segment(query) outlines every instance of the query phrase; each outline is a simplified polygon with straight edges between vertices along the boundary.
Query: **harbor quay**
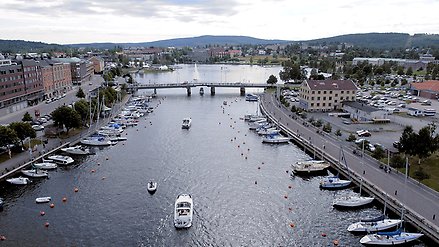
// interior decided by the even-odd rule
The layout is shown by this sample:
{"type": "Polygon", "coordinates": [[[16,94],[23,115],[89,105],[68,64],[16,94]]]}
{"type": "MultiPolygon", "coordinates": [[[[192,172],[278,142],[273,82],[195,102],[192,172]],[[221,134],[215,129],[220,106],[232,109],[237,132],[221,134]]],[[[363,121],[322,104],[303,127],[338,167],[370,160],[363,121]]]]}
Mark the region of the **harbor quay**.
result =
{"type": "Polygon", "coordinates": [[[395,213],[400,214],[403,208],[405,220],[434,241],[439,244],[439,223],[436,216],[439,212],[439,193],[410,178],[406,178],[404,174],[400,173],[393,169],[390,173],[385,172],[380,167],[382,163],[366,155],[363,159],[357,155],[353,154],[353,149],[338,139],[327,134],[308,124],[302,119],[295,117],[291,111],[283,106],[276,98],[273,94],[267,93],[261,96],[260,102],[260,107],[261,111],[299,146],[303,148],[304,150],[330,162],[333,168],[343,176],[351,178],[352,181],[358,184],[362,181],[364,190],[373,195],[376,199],[382,203],[387,199],[387,204],[395,213]]]}

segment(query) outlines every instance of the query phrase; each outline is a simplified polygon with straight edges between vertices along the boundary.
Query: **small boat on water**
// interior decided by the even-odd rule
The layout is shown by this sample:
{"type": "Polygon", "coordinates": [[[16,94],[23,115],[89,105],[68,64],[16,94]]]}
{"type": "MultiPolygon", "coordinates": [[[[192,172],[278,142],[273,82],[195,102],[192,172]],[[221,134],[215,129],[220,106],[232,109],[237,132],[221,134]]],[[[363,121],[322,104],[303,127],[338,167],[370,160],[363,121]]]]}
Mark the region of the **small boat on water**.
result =
{"type": "Polygon", "coordinates": [[[227,105],[227,101],[223,101],[223,105],[227,105]]]}
{"type": "Polygon", "coordinates": [[[390,246],[406,244],[413,241],[418,239],[424,235],[425,234],[419,233],[414,233],[404,232],[399,229],[397,230],[392,232],[380,232],[372,234],[369,234],[365,236],[360,239],[360,243],[364,245],[375,245],[390,246]]]}
{"type": "Polygon", "coordinates": [[[91,146],[109,146],[114,144],[109,140],[109,139],[102,136],[92,136],[85,138],[80,141],[81,144],[91,146]]]}
{"type": "Polygon", "coordinates": [[[348,226],[347,230],[350,232],[374,232],[386,230],[396,227],[403,222],[399,219],[380,219],[382,220],[368,222],[360,221],[352,224],[348,226]]]}
{"type": "Polygon", "coordinates": [[[187,228],[191,227],[192,223],[193,213],[193,202],[192,198],[190,194],[181,194],[179,195],[178,195],[175,202],[174,219],[174,226],[177,228],[187,228]]]}
{"type": "Polygon", "coordinates": [[[248,94],[245,96],[245,100],[248,101],[258,101],[258,96],[254,94],[248,94]]]}
{"type": "Polygon", "coordinates": [[[290,140],[290,138],[281,136],[282,135],[268,135],[262,138],[262,140],[263,143],[275,144],[279,144],[288,143],[290,140]]]}
{"type": "Polygon", "coordinates": [[[361,207],[371,203],[374,199],[373,197],[353,196],[347,196],[349,197],[345,197],[339,198],[334,200],[333,205],[333,207],[348,208],[352,208],[361,207]]]}
{"type": "Polygon", "coordinates": [[[36,203],[46,203],[51,201],[51,197],[39,197],[35,199],[36,203]]]}
{"type": "Polygon", "coordinates": [[[191,118],[184,118],[182,122],[182,128],[185,129],[189,129],[191,126],[191,122],[192,122],[191,118]]]}
{"type": "Polygon", "coordinates": [[[349,180],[345,180],[341,179],[337,176],[327,176],[329,177],[325,177],[320,183],[320,188],[325,189],[342,189],[348,187],[351,183],[351,181],[349,180]]]}
{"type": "Polygon", "coordinates": [[[68,165],[74,162],[74,161],[70,156],[58,155],[52,155],[54,156],[49,156],[48,159],[49,159],[56,163],[60,165],[68,165]]]}
{"type": "Polygon", "coordinates": [[[200,95],[204,95],[204,89],[202,86],[199,91],[200,95]]]}
{"type": "Polygon", "coordinates": [[[37,178],[44,177],[48,177],[48,172],[46,171],[41,170],[37,169],[33,169],[31,170],[21,170],[21,171],[25,176],[37,178]]]}
{"type": "Polygon", "coordinates": [[[276,135],[280,133],[280,130],[275,127],[269,128],[262,127],[262,128],[257,131],[258,135],[276,135]]]}
{"type": "Polygon", "coordinates": [[[310,160],[306,161],[300,161],[295,164],[292,164],[292,171],[296,174],[306,174],[317,173],[325,171],[326,169],[330,167],[330,165],[328,162],[320,160],[310,160]]]}
{"type": "Polygon", "coordinates": [[[31,183],[31,180],[28,178],[23,177],[19,176],[21,177],[8,179],[6,181],[12,184],[19,185],[28,185],[26,184],[31,183]]]}
{"type": "Polygon", "coordinates": [[[69,154],[78,155],[86,155],[90,154],[90,150],[89,149],[84,147],[80,145],[78,145],[76,146],[64,148],[61,148],[61,151],[65,152],[69,154]]]}
{"type": "Polygon", "coordinates": [[[55,169],[57,168],[57,164],[50,162],[44,162],[42,163],[37,163],[33,164],[33,167],[37,168],[35,169],[48,170],[55,169]]]}
{"type": "Polygon", "coordinates": [[[150,181],[147,186],[147,190],[150,194],[154,194],[156,192],[157,188],[157,182],[150,181]]]}

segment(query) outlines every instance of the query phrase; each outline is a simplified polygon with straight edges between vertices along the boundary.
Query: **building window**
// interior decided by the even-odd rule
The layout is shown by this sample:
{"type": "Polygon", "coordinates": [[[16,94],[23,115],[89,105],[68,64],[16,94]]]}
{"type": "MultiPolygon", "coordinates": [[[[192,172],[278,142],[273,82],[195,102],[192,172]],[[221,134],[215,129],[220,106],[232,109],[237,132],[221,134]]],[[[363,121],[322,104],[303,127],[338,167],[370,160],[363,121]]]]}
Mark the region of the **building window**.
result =
{"type": "Polygon", "coordinates": [[[316,103],[316,106],[319,107],[320,105],[320,103],[316,103]]]}
{"type": "Polygon", "coordinates": [[[322,103],[322,106],[325,107],[325,103],[322,103]]]}
{"type": "Polygon", "coordinates": [[[330,103],[328,103],[328,105],[330,108],[332,104],[330,103]]]}
{"type": "Polygon", "coordinates": [[[329,100],[332,100],[332,97],[329,97],[329,100]]]}
{"type": "Polygon", "coordinates": [[[319,89],[318,94],[321,94],[321,91],[319,89]]]}
{"type": "Polygon", "coordinates": [[[334,103],[337,103],[339,101],[335,100],[334,103]]]}
{"type": "Polygon", "coordinates": [[[317,100],[320,100],[320,97],[317,97],[317,100]]]}
{"type": "Polygon", "coordinates": [[[312,94],[315,94],[315,91],[312,91],[312,94]]]}
{"type": "Polygon", "coordinates": [[[332,94],[334,92],[330,91],[329,90],[329,94],[332,94]]]}
{"type": "Polygon", "coordinates": [[[326,100],[326,97],[323,97],[323,100],[326,100]]]}
{"type": "Polygon", "coordinates": [[[314,100],[314,97],[311,97],[311,100],[314,100]]]}
{"type": "Polygon", "coordinates": [[[335,94],[335,97],[338,97],[338,94],[335,94]]]}
{"type": "Polygon", "coordinates": [[[355,94],[355,91],[352,91],[352,94],[355,94]]]}
{"type": "Polygon", "coordinates": [[[314,105],[314,103],[311,103],[311,107],[315,106],[314,105]]]}
{"type": "Polygon", "coordinates": [[[326,94],[328,92],[325,90],[324,89],[323,94],[326,94]]]}
{"type": "Polygon", "coordinates": [[[352,95],[351,100],[354,100],[354,96],[353,97],[352,95]]]}
{"type": "Polygon", "coordinates": [[[341,91],[341,94],[344,94],[344,91],[341,91]]]}
{"type": "Polygon", "coordinates": [[[340,100],[343,100],[343,97],[340,97],[340,100]]]}

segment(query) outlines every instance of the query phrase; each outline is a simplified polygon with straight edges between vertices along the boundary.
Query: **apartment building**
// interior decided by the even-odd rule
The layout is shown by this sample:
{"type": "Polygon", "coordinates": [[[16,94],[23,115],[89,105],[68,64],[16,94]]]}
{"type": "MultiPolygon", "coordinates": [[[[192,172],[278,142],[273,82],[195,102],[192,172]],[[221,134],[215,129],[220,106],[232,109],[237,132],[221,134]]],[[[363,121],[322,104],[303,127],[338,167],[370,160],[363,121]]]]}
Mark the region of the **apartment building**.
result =
{"type": "Polygon", "coordinates": [[[43,80],[43,84],[45,95],[45,99],[51,99],[49,98],[60,96],[68,91],[72,89],[73,83],[72,85],[71,69],[69,63],[64,63],[56,62],[52,60],[47,59],[39,61],[41,67],[43,80]]]}
{"type": "Polygon", "coordinates": [[[300,97],[299,106],[307,111],[328,111],[337,110],[342,108],[342,102],[349,101],[355,101],[358,88],[351,80],[305,80],[301,85],[299,97],[300,97]]]}
{"type": "Polygon", "coordinates": [[[21,109],[27,106],[26,100],[25,87],[23,75],[22,66],[16,63],[12,63],[11,60],[4,60],[0,60],[0,108],[10,107],[9,112],[21,109]],[[24,102],[21,104],[19,103],[24,102]]]}
{"type": "Polygon", "coordinates": [[[84,82],[90,81],[92,76],[94,73],[94,67],[93,63],[87,60],[85,60],[77,58],[57,58],[52,60],[63,63],[68,63],[70,64],[72,83],[75,85],[80,85],[84,82]]]}
{"type": "Polygon", "coordinates": [[[93,64],[94,68],[94,73],[102,73],[104,69],[104,59],[100,57],[94,56],[89,59],[89,62],[90,60],[93,64]]]}

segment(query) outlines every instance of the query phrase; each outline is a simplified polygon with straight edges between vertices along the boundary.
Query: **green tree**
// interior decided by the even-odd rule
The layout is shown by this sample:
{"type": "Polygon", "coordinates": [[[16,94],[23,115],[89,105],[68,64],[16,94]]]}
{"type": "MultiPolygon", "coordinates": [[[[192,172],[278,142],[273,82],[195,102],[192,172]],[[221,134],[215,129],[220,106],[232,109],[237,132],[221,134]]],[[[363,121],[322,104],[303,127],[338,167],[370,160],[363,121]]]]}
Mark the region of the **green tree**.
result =
{"type": "Polygon", "coordinates": [[[54,110],[51,114],[53,119],[54,125],[60,127],[61,129],[64,125],[67,131],[67,134],[71,128],[73,128],[80,127],[81,121],[81,117],[76,111],[69,107],[65,106],[61,106],[54,110]]]}
{"type": "Polygon", "coordinates": [[[338,129],[335,133],[336,136],[342,136],[342,133],[340,129],[338,129]]]}
{"type": "Polygon", "coordinates": [[[355,135],[351,133],[346,140],[346,141],[351,142],[352,142],[356,140],[356,136],[355,135]]]}
{"type": "Polygon", "coordinates": [[[406,73],[406,75],[410,76],[413,75],[413,71],[412,67],[408,67],[406,73]]]}
{"type": "Polygon", "coordinates": [[[31,114],[30,116],[29,112],[26,112],[23,117],[22,120],[22,121],[26,122],[27,121],[32,121],[33,120],[31,114]]]}
{"type": "Polygon", "coordinates": [[[272,75],[270,75],[267,81],[267,84],[276,84],[278,80],[276,76],[272,75]]]}
{"type": "Polygon", "coordinates": [[[83,124],[87,122],[87,121],[90,117],[90,111],[89,102],[83,99],[79,100],[80,101],[75,102],[74,107],[75,110],[80,116],[83,124]]]}
{"type": "Polygon", "coordinates": [[[419,165],[421,161],[421,160],[426,158],[428,157],[439,148],[438,144],[439,136],[439,135],[435,134],[436,127],[434,123],[432,123],[420,129],[417,135],[417,141],[415,147],[415,151],[419,158],[418,163],[419,165]]]}
{"type": "Polygon", "coordinates": [[[377,145],[375,148],[375,149],[372,155],[375,159],[379,160],[383,158],[384,156],[385,158],[385,152],[382,147],[377,145]]]}
{"type": "Polygon", "coordinates": [[[27,138],[35,138],[36,136],[36,131],[33,129],[31,124],[30,123],[20,122],[14,122],[9,124],[9,128],[15,131],[16,134],[18,138],[21,142],[21,146],[23,146],[24,145],[23,140],[27,138]]]}
{"type": "Polygon", "coordinates": [[[326,123],[323,127],[323,131],[328,132],[326,133],[330,133],[332,131],[332,127],[330,123],[326,123]]]}
{"type": "Polygon", "coordinates": [[[80,86],[76,94],[77,99],[78,98],[82,98],[82,99],[86,97],[85,93],[84,92],[80,86]]]}
{"type": "Polygon", "coordinates": [[[399,141],[400,145],[398,147],[399,152],[403,152],[408,155],[416,155],[416,146],[418,141],[417,139],[417,135],[413,130],[412,126],[406,126],[404,129],[399,141]]]}
{"type": "Polygon", "coordinates": [[[19,139],[15,131],[9,127],[0,125],[0,147],[4,147],[11,144],[15,144],[19,142],[19,139]]]}

